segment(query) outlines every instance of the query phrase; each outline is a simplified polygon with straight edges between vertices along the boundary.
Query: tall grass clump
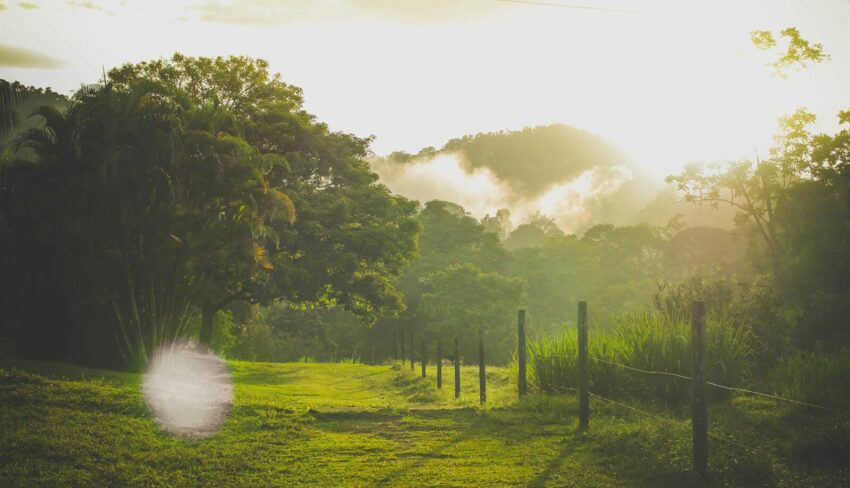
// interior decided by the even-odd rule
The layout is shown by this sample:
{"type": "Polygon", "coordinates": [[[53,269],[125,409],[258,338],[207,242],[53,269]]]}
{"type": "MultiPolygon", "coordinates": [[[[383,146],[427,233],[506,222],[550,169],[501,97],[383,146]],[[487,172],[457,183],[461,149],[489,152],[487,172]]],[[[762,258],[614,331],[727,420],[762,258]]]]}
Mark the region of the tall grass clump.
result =
{"type": "MultiPolygon", "coordinates": [[[[578,348],[577,331],[573,329],[554,335],[542,334],[529,342],[529,380],[531,385],[546,393],[563,393],[578,387],[578,348]]],[[[621,370],[605,362],[589,360],[588,364],[590,385],[593,391],[603,395],[629,390],[628,376],[621,370]]],[[[611,338],[601,334],[589,334],[588,345],[588,353],[590,357],[612,362],[615,358],[616,351],[611,345],[611,338]]]]}
{"type": "MultiPolygon", "coordinates": [[[[631,396],[662,401],[672,406],[686,403],[690,397],[691,381],[662,374],[646,374],[626,369],[610,363],[617,363],[642,370],[672,373],[690,377],[692,373],[692,354],[690,324],[683,320],[674,320],[651,314],[634,314],[623,317],[610,334],[597,333],[590,335],[588,348],[591,391],[600,395],[631,396]]],[[[705,372],[708,381],[731,386],[746,386],[752,367],[752,340],[748,330],[733,326],[726,313],[708,319],[706,334],[705,372]]],[[[554,336],[541,335],[530,342],[530,377],[533,384],[542,391],[550,393],[562,392],[578,386],[578,347],[576,330],[570,330],[554,336]]],[[[712,388],[709,392],[714,399],[727,398],[729,391],[712,388]]]]}
{"type": "Polygon", "coordinates": [[[850,347],[844,347],[836,351],[817,350],[809,352],[798,352],[780,357],[776,366],[768,375],[768,383],[773,392],[785,398],[817,404],[835,408],[847,409],[850,404],[850,347]]]}

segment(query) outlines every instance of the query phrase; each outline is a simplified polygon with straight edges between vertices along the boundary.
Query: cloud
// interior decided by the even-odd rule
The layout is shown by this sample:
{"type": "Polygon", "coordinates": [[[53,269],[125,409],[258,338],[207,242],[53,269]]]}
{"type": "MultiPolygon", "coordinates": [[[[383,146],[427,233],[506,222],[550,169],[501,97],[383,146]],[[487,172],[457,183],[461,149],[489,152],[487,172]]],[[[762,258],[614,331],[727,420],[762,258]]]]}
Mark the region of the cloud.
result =
{"type": "Polygon", "coordinates": [[[189,10],[197,12],[202,21],[250,25],[271,26],[300,21],[337,20],[356,18],[382,18],[412,23],[464,19],[487,15],[495,10],[495,2],[484,0],[430,0],[417,2],[392,0],[207,0],[202,3],[190,6],[189,10]]]}
{"type": "Polygon", "coordinates": [[[501,208],[508,208],[513,215],[524,217],[538,211],[554,219],[560,228],[568,233],[575,232],[594,220],[597,211],[606,199],[618,191],[624,184],[632,179],[632,173],[626,166],[596,167],[582,171],[568,178],[551,184],[540,192],[532,194],[516,191],[508,181],[499,179],[489,168],[471,168],[462,162],[462,155],[442,152],[434,156],[418,158],[406,163],[393,162],[385,159],[379,159],[373,162],[373,169],[393,192],[423,202],[435,199],[450,201],[459,204],[477,218],[495,214],[501,208]]]}
{"type": "Polygon", "coordinates": [[[65,63],[60,60],[45,54],[32,50],[5,45],[0,44],[0,66],[4,67],[21,68],[50,69],[56,69],[62,67],[65,63]]]}
{"type": "Polygon", "coordinates": [[[86,9],[100,12],[104,13],[108,15],[114,15],[114,12],[110,11],[103,7],[88,0],[67,0],[67,4],[74,7],[86,9]]]}
{"type": "Polygon", "coordinates": [[[211,22],[267,26],[276,25],[292,21],[309,19],[316,9],[313,2],[309,0],[294,0],[287,2],[283,2],[272,0],[239,0],[227,2],[212,0],[199,5],[191,6],[190,9],[198,12],[201,20],[211,22]]]}
{"type": "Polygon", "coordinates": [[[470,171],[462,166],[457,155],[442,153],[433,158],[418,159],[404,164],[377,161],[372,168],[381,177],[381,181],[394,192],[423,202],[435,199],[451,201],[460,205],[475,216],[482,216],[488,213],[493,214],[500,208],[506,207],[512,199],[510,189],[496,178],[488,168],[479,168],[470,171]]]}
{"type": "Polygon", "coordinates": [[[32,10],[40,8],[39,5],[29,2],[19,2],[18,5],[21,8],[27,10],[32,10]]]}

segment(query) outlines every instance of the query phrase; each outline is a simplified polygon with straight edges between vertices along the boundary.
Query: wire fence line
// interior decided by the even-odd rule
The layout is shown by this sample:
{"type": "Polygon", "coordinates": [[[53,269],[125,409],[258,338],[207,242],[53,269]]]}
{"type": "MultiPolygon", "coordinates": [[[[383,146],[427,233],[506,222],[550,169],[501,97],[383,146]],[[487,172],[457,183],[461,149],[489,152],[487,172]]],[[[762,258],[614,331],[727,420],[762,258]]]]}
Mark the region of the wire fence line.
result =
{"type": "Polygon", "coordinates": [[[588,392],[590,396],[608,403],[616,405],[655,419],[662,421],[668,421],[671,419],[656,415],[651,413],[637,408],[629,405],[625,403],[616,401],[591,392],[588,392]]]}
{"type": "MultiPolygon", "coordinates": [[[[683,375],[675,373],[663,371],[646,370],[599,358],[588,356],[588,359],[599,362],[646,374],[655,375],[660,375],[669,376],[691,381],[693,380],[693,378],[683,375]]],[[[578,355],[560,355],[548,354],[546,355],[535,355],[532,357],[561,357],[578,359],[578,355]]]]}
{"type": "Polygon", "coordinates": [[[705,384],[714,387],[726,390],[742,393],[780,400],[794,404],[827,411],[844,414],[850,414],[850,412],[843,410],[819,405],[801,401],[764,393],[756,391],[739,388],[731,387],[707,381],[705,381],[705,384]]]}
{"type": "MultiPolygon", "coordinates": [[[[597,399],[629,410],[660,421],[665,421],[670,422],[670,418],[660,416],[618,401],[589,392],[590,396],[597,399]]],[[[749,451],[773,457],[777,455],[769,451],[744,444],[725,436],[713,433],[709,431],[708,436],[712,438],[749,451]]]]}
{"type": "MultiPolygon", "coordinates": [[[[756,391],[752,390],[724,385],[708,381],[703,382],[709,386],[730,391],[764,397],[786,402],[793,404],[841,414],[850,415],[850,411],[815,404],[756,391]]],[[[694,378],[685,375],[664,371],[646,370],[599,358],[588,356],[588,359],[644,374],[673,377],[693,382],[694,378]]],[[[578,355],[569,355],[547,354],[545,355],[531,355],[536,358],[558,357],[578,359],[578,355]]]]}
{"type": "Polygon", "coordinates": [[[731,445],[745,449],[755,453],[758,453],[772,457],[778,457],[775,453],[759,448],[754,447],[741,443],[730,438],[726,437],[713,433],[709,430],[708,435],[709,437],[731,445]]]}

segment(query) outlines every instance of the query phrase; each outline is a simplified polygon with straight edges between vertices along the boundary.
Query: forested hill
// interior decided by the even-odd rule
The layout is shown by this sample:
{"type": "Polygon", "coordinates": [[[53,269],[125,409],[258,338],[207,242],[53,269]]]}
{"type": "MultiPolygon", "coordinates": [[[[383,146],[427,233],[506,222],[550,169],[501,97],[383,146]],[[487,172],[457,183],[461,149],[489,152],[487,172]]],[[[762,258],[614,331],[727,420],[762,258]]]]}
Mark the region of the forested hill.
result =
{"type": "Polygon", "coordinates": [[[464,154],[463,162],[469,169],[488,168],[500,179],[505,181],[518,191],[527,194],[540,194],[554,183],[572,179],[585,170],[627,165],[628,158],[605,139],[592,133],[562,124],[528,128],[518,131],[504,131],[484,133],[453,139],[447,142],[442,150],[464,154]]]}
{"type": "Polygon", "coordinates": [[[652,177],[623,151],[599,135],[563,124],[553,124],[525,128],[520,130],[480,133],[451,139],[440,148],[427,147],[414,154],[400,151],[372,160],[373,168],[393,191],[421,201],[441,199],[459,203],[479,218],[496,213],[501,207],[509,209],[516,221],[539,211],[551,218],[567,233],[580,233],[596,224],[634,225],[641,223],[663,225],[680,213],[688,225],[732,226],[732,214],[675,203],[674,195],[660,178],[652,177]],[[435,159],[457,160],[459,182],[434,173],[447,173],[444,165],[429,167],[435,159]]]}

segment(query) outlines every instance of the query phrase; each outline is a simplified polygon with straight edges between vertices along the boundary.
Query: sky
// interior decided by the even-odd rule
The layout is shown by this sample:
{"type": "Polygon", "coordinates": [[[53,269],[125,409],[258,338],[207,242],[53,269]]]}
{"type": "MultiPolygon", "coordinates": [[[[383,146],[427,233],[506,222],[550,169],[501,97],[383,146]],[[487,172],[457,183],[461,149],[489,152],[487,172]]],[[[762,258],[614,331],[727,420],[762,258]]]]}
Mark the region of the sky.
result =
{"type": "Polygon", "coordinates": [[[376,137],[372,148],[377,155],[399,150],[415,152],[426,146],[441,147],[447,140],[467,134],[562,122],[599,134],[620,147],[646,169],[659,177],[672,173],[686,161],[725,161],[766,153],[779,116],[805,106],[818,116],[818,130],[834,131],[837,112],[850,106],[850,0],[582,0],[529,2],[497,0],[145,0],[0,0],[0,77],[70,93],[82,83],[98,81],[104,69],[127,63],[169,56],[175,52],[207,56],[237,54],[263,58],[290,83],[303,87],[307,109],[335,130],[376,137]],[[794,25],[806,39],[822,43],[831,60],[781,78],[771,75],[769,56],[750,45],[749,32],[759,29],[777,30],[794,25]]]}

